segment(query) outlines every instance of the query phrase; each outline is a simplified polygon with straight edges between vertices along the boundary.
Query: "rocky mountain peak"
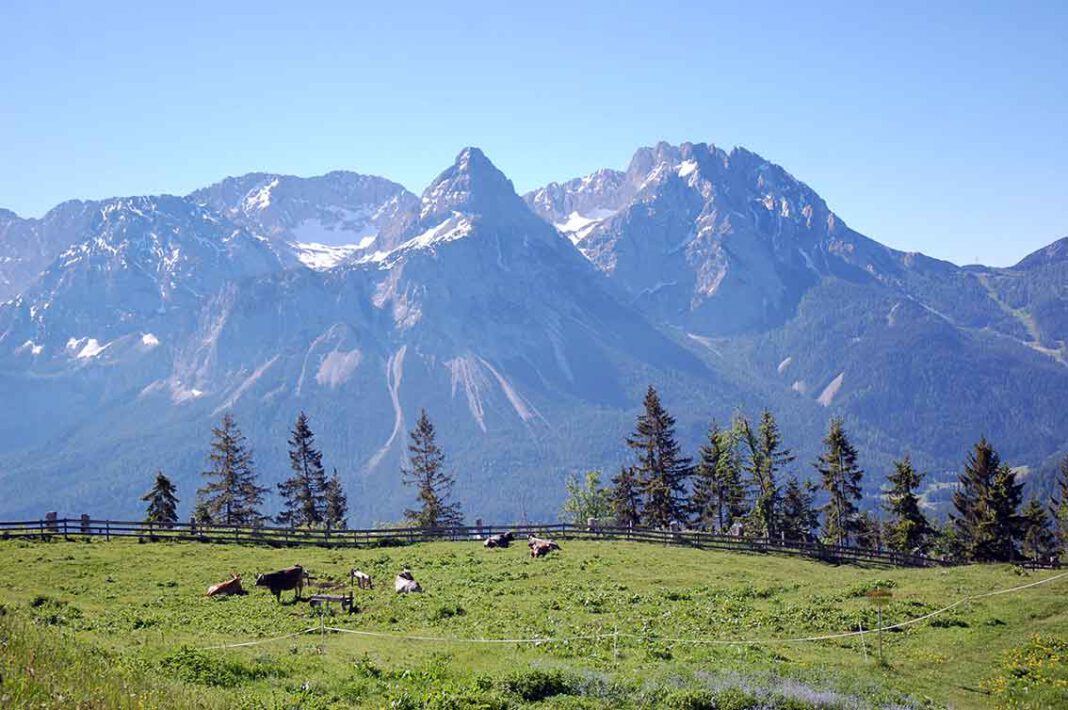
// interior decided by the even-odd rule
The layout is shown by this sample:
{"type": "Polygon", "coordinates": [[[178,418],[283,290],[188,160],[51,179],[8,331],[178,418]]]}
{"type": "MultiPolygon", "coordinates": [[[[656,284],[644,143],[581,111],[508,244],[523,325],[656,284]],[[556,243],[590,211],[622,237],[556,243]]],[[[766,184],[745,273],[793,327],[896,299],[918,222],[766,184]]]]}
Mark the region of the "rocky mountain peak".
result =
{"type": "Polygon", "coordinates": [[[522,214],[527,212],[512,183],[478,148],[468,147],[461,151],[453,164],[438,176],[423,193],[419,220],[420,224],[425,226],[449,217],[452,213],[457,212],[494,220],[511,220],[517,213],[522,214]]]}

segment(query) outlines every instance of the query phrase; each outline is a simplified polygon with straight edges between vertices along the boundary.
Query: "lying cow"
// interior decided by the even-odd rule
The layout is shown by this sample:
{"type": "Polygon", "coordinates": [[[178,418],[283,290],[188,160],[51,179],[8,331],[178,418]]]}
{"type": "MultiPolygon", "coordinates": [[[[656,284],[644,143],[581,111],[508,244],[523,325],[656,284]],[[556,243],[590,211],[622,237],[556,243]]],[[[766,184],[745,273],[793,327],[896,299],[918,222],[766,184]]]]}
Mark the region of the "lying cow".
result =
{"type": "Polygon", "coordinates": [[[547,555],[554,550],[560,550],[559,545],[550,540],[543,539],[530,535],[528,538],[528,546],[532,558],[542,557],[547,555]]]}
{"type": "Polygon", "coordinates": [[[510,544],[514,539],[514,533],[510,531],[505,533],[489,536],[484,542],[484,546],[487,548],[508,548],[510,544]]]}
{"type": "Polygon", "coordinates": [[[235,573],[230,579],[210,586],[207,591],[206,596],[211,597],[217,596],[242,595],[246,594],[241,585],[240,576],[235,573]]]}
{"type": "Polygon", "coordinates": [[[415,581],[410,570],[405,569],[395,577],[395,591],[398,593],[419,593],[423,591],[419,583],[415,581]]]}
{"type": "Polygon", "coordinates": [[[280,593],[285,590],[295,590],[294,601],[299,600],[303,590],[306,573],[300,564],[292,567],[258,575],[255,585],[267,587],[275,595],[276,600],[280,600],[280,593]]]}

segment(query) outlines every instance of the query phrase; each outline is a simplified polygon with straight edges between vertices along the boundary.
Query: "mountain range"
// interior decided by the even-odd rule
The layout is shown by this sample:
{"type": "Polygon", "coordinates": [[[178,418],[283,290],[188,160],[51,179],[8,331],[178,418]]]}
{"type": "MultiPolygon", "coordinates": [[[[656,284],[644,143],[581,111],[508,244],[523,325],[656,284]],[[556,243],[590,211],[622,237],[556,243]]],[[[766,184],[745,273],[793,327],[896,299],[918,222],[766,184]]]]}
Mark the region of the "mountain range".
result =
{"type": "Polygon", "coordinates": [[[771,407],[798,457],[793,470],[808,477],[829,416],[842,416],[860,449],[869,491],[878,491],[893,458],[907,452],[929,473],[928,501],[937,507],[971,443],[983,433],[1036,484],[1068,447],[1068,239],[1061,239],[1009,268],[962,266],[892,249],[850,229],[814,190],[754,152],[694,143],[638,149],[625,171],[608,169],[518,195],[509,179],[477,148],[468,148],[419,196],[384,178],[339,171],[311,178],[258,173],[227,179],[182,197],[165,195],[65,202],[36,220],[0,210],[0,389],[0,517],[37,516],[47,510],[117,517],[137,515],[154,470],[163,469],[178,482],[182,514],[189,513],[214,422],[230,410],[253,444],[262,477],[271,485],[287,475],[286,438],[298,411],[307,411],[328,467],[336,467],[349,491],[353,523],[395,520],[411,495],[399,482],[408,429],[425,407],[438,428],[469,519],[551,519],[559,508],[565,475],[599,467],[609,477],[628,457],[623,443],[648,384],[656,385],[692,451],[712,420],[771,407]]]}

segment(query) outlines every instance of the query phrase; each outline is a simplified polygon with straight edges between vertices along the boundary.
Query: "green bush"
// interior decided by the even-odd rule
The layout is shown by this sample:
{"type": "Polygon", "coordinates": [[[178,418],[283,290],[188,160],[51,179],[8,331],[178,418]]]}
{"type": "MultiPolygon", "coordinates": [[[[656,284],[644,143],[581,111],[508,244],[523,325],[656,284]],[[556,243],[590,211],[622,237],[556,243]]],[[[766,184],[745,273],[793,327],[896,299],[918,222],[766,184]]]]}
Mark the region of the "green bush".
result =
{"type": "Polygon", "coordinates": [[[537,702],[553,696],[570,694],[574,686],[574,678],[558,670],[547,670],[535,669],[529,671],[512,673],[503,679],[502,686],[505,691],[526,701],[537,702]]]}
{"type": "Polygon", "coordinates": [[[241,663],[223,658],[199,649],[184,646],[164,657],[160,663],[161,668],[177,678],[186,682],[216,687],[236,687],[254,680],[282,674],[278,668],[264,664],[257,664],[258,667],[250,668],[241,663]]]}

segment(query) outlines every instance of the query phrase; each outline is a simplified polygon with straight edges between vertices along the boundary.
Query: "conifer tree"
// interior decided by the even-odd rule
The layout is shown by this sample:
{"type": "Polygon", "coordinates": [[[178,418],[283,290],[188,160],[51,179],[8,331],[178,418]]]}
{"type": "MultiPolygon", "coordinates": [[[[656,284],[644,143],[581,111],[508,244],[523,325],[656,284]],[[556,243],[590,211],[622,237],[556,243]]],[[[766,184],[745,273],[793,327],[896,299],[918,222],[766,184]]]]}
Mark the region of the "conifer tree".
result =
{"type": "Polygon", "coordinates": [[[783,539],[794,542],[807,542],[819,525],[818,511],[814,507],[815,485],[808,482],[802,484],[796,476],[790,476],[784,489],[782,499],[780,528],[783,539]]]}
{"type": "Polygon", "coordinates": [[[404,517],[416,527],[431,529],[456,526],[462,524],[461,506],[458,502],[450,503],[449,499],[454,483],[452,476],[445,470],[445,455],[435,440],[435,430],[425,409],[422,409],[415,428],[410,432],[409,455],[409,467],[402,470],[403,483],[416,487],[419,508],[405,510],[404,517]]]}
{"type": "Polygon", "coordinates": [[[341,481],[335,468],[331,477],[326,483],[324,492],[325,502],[325,513],[324,517],[328,528],[342,530],[347,529],[348,501],[341,481]]]}
{"type": "Polygon", "coordinates": [[[758,535],[768,538],[778,537],[781,495],[777,480],[778,472],[795,458],[789,449],[783,447],[781,434],[772,412],[764,409],[758,431],[754,432],[746,419],[740,416],[736,421],[736,426],[748,448],[749,457],[746,468],[751,478],[751,482],[755,492],[754,503],[750,511],[750,526],[758,535]]]}
{"type": "Polygon", "coordinates": [[[144,521],[163,527],[170,527],[178,521],[176,508],[178,501],[176,494],[176,488],[171,481],[162,471],[158,471],[152,489],[140,499],[149,503],[144,521]]]}
{"type": "Polygon", "coordinates": [[[278,484],[278,490],[283,500],[283,511],[275,518],[279,524],[296,527],[304,526],[311,527],[322,525],[326,518],[326,476],[322,461],[322,454],[314,445],[314,435],[310,427],[308,416],[300,411],[288,441],[290,463],[293,474],[286,480],[278,484]]]}
{"type": "Polygon", "coordinates": [[[612,480],[612,486],[611,500],[613,513],[617,524],[624,527],[634,527],[639,525],[641,521],[641,495],[637,478],[632,467],[624,466],[612,480]]]}
{"type": "Polygon", "coordinates": [[[685,521],[687,504],[685,497],[687,479],[691,472],[690,459],[683,456],[675,437],[675,420],[663,407],[655,389],[650,385],[644,399],[644,412],[638,418],[634,433],[626,441],[627,445],[637,452],[638,462],[635,468],[644,500],[643,521],[653,527],[667,528],[673,521],[685,521]]]}
{"type": "Polygon", "coordinates": [[[964,555],[973,561],[1010,561],[1014,556],[1021,526],[1018,509],[1022,496],[1022,484],[1016,483],[1014,474],[1010,468],[1002,463],[995,448],[983,437],[975,445],[959,478],[958,490],[954,493],[953,502],[956,513],[952,517],[964,555]]]}
{"type": "Polygon", "coordinates": [[[901,552],[922,554],[926,550],[934,531],[920,507],[920,501],[917,492],[924,476],[915,470],[908,454],[903,459],[894,463],[894,472],[887,477],[891,488],[886,497],[886,509],[892,517],[886,528],[886,540],[890,549],[901,552]]]}
{"type": "Polygon", "coordinates": [[[1045,509],[1036,497],[1032,496],[1021,515],[1023,529],[1022,534],[1022,547],[1024,556],[1033,561],[1045,561],[1055,554],[1057,543],[1055,536],[1050,526],[1050,518],[1045,509]]]}
{"type": "Polygon", "coordinates": [[[1050,513],[1052,518],[1058,548],[1062,555],[1068,556],[1068,454],[1060,461],[1059,473],[1051,503],[1050,513]]]}
{"type": "Polygon", "coordinates": [[[204,505],[203,509],[212,524],[229,525],[255,525],[265,519],[259,510],[266,489],[257,485],[252,452],[230,413],[223,416],[220,426],[213,428],[213,439],[209,456],[210,468],[202,473],[207,482],[197,493],[204,505]]]}
{"type": "Polygon", "coordinates": [[[822,478],[822,487],[829,495],[828,501],[822,508],[824,515],[824,536],[828,541],[840,546],[848,544],[850,537],[858,528],[856,503],[861,499],[860,483],[863,473],[857,464],[857,452],[848,440],[842,420],[836,417],[831,420],[829,431],[823,441],[825,449],[815,465],[822,478]]]}
{"type": "Polygon", "coordinates": [[[698,524],[723,532],[729,529],[735,519],[741,518],[745,513],[745,491],[741,478],[741,466],[737,452],[737,443],[733,431],[720,429],[717,423],[713,422],[708,433],[706,444],[701,448],[698,463],[694,470],[694,483],[692,497],[692,505],[698,524]]]}
{"type": "Polygon", "coordinates": [[[855,537],[856,545],[863,548],[876,550],[881,549],[883,537],[882,525],[879,519],[869,511],[865,511],[855,516],[855,537]]]}

